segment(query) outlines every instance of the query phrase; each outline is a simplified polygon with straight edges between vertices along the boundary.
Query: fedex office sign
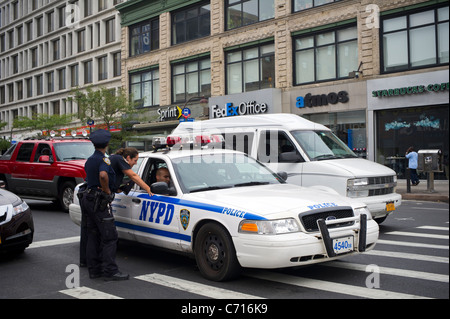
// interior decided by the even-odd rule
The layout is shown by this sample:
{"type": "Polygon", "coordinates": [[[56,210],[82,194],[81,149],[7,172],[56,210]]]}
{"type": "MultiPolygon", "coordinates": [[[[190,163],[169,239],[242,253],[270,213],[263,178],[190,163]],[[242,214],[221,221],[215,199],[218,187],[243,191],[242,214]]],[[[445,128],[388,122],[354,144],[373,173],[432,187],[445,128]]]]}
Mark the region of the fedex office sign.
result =
{"type": "Polygon", "coordinates": [[[259,114],[263,114],[268,112],[268,107],[266,103],[258,103],[255,101],[251,101],[247,102],[242,102],[235,106],[233,103],[226,103],[222,108],[218,105],[211,106],[212,118],[219,118],[232,116],[251,115],[259,114]]]}

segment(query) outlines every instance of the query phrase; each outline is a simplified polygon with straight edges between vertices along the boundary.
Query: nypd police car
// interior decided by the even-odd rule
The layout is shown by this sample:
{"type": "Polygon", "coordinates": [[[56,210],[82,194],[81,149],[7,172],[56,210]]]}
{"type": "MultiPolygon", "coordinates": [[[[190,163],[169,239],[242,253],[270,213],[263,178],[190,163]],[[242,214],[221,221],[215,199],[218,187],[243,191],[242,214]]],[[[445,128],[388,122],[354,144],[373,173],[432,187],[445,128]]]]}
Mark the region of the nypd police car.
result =
{"type": "MultiPolygon", "coordinates": [[[[378,226],[365,205],[348,202],[345,197],[313,187],[306,188],[286,183],[281,174],[276,174],[252,158],[242,153],[229,150],[209,148],[204,146],[184,149],[180,147],[167,148],[157,151],[140,153],[139,161],[133,168],[152,189],[155,195],[150,196],[136,185],[128,194],[116,194],[112,207],[120,238],[193,254],[203,276],[214,281],[228,280],[238,276],[242,267],[273,269],[323,262],[366,251],[373,248],[378,238],[378,226]],[[170,185],[156,181],[156,171],[161,168],[168,168],[171,178],[170,185]]],[[[75,223],[80,224],[81,214],[78,198],[74,195],[74,202],[70,207],[70,217],[75,223]]],[[[169,144],[174,144],[175,140],[168,138],[169,144]]]]}

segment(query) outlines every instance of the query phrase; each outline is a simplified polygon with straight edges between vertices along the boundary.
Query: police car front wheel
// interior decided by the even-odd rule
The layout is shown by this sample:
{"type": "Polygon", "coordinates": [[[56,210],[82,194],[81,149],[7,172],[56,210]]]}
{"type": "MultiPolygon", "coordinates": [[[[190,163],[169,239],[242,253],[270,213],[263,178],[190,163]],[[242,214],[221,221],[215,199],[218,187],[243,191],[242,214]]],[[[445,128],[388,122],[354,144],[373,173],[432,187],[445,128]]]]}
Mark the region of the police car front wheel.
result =
{"type": "Polygon", "coordinates": [[[194,249],[196,261],[200,271],[205,278],[215,281],[222,281],[234,279],[239,276],[241,268],[237,259],[235,249],[230,236],[226,230],[220,225],[213,223],[209,223],[202,226],[197,234],[194,249]]]}

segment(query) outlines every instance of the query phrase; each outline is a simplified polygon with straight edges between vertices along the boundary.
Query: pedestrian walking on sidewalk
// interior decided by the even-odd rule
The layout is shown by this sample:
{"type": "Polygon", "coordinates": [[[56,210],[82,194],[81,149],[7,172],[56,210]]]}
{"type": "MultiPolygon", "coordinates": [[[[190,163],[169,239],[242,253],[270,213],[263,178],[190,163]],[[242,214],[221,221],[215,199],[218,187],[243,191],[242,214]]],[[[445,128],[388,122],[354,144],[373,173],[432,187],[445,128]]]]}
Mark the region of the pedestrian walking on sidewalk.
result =
{"type": "Polygon", "coordinates": [[[418,162],[418,153],[414,150],[413,146],[410,146],[406,152],[406,155],[405,155],[408,160],[408,167],[410,170],[410,174],[412,186],[417,186],[420,182],[418,178],[417,172],[418,162]]]}

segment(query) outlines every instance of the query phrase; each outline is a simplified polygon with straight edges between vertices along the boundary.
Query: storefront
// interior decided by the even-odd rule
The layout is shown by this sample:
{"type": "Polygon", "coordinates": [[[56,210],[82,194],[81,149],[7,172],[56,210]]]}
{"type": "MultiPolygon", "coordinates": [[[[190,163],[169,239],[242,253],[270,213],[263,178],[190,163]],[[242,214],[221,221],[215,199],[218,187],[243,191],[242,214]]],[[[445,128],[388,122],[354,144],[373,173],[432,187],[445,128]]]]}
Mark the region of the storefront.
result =
{"type": "Polygon", "coordinates": [[[209,98],[209,119],[233,116],[239,116],[278,113],[282,112],[281,89],[264,89],[250,92],[214,97],[209,98]]]}
{"type": "MultiPolygon", "coordinates": [[[[404,155],[409,146],[413,146],[416,151],[423,149],[440,149],[448,161],[449,143],[449,76],[448,69],[443,71],[429,72],[404,76],[393,77],[367,81],[368,115],[368,135],[374,137],[368,140],[369,159],[393,168],[397,173],[399,178],[405,178],[405,170],[408,165],[404,155]]],[[[444,179],[445,175],[441,173],[435,174],[435,179],[444,179]]]]}
{"type": "Polygon", "coordinates": [[[366,157],[367,144],[366,131],[367,127],[366,122],[366,108],[367,104],[366,87],[366,82],[355,82],[357,83],[338,84],[338,85],[307,88],[294,88],[289,93],[289,100],[290,112],[301,116],[314,122],[322,124],[328,127],[357,154],[362,157],[366,157]]]}

